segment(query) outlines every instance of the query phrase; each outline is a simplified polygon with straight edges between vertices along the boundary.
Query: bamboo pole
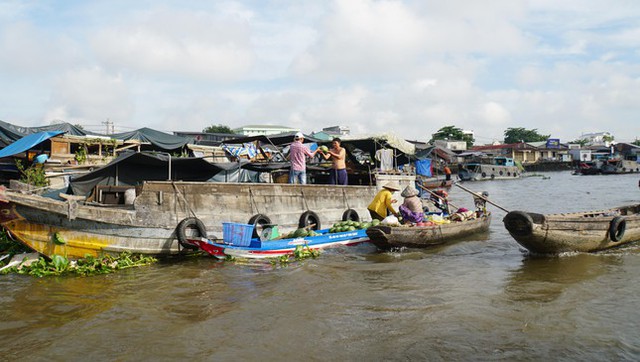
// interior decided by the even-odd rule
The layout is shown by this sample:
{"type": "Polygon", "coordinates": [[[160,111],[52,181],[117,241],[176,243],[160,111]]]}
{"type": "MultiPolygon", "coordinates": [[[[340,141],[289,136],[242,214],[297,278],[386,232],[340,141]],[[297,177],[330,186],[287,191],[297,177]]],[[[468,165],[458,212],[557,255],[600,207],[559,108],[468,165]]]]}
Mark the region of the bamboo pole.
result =
{"type": "Polygon", "coordinates": [[[505,208],[491,201],[487,198],[483,196],[479,193],[474,192],[462,186],[457,183],[454,185],[462,189],[467,192],[471,193],[474,197],[476,197],[480,198],[494,206],[508,213],[510,211],[505,208]]]}

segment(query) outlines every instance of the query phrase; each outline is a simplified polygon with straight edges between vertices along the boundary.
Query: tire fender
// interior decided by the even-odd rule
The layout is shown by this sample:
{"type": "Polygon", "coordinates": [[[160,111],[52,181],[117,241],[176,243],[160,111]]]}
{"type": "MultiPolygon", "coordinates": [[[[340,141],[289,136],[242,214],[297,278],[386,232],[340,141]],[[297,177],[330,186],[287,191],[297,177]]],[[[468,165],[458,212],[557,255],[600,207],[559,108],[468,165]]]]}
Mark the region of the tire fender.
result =
{"type": "Polygon", "coordinates": [[[626,230],[626,221],[624,217],[617,216],[612,219],[609,228],[609,236],[612,242],[616,242],[620,241],[623,237],[626,230]]]}
{"type": "Polygon", "coordinates": [[[269,217],[263,214],[255,214],[249,219],[248,224],[253,225],[254,227],[252,238],[258,238],[260,234],[259,233],[258,226],[263,226],[272,224],[272,223],[269,217]]]}
{"type": "Polygon", "coordinates": [[[354,221],[359,222],[360,220],[360,218],[356,210],[350,208],[345,211],[342,216],[342,221],[354,221]]]}
{"type": "Polygon", "coordinates": [[[299,228],[303,228],[313,224],[316,224],[310,229],[317,230],[321,229],[321,224],[319,216],[314,212],[312,211],[306,211],[300,216],[299,223],[299,228]]]}
{"type": "Polygon", "coordinates": [[[207,238],[207,231],[205,226],[202,221],[195,217],[190,217],[182,220],[178,225],[176,229],[176,234],[179,244],[185,248],[190,249],[198,249],[198,246],[191,243],[189,240],[190,235],[187,235],[187,229],[193,229],[197,230],[199,237],[207,238]]]}

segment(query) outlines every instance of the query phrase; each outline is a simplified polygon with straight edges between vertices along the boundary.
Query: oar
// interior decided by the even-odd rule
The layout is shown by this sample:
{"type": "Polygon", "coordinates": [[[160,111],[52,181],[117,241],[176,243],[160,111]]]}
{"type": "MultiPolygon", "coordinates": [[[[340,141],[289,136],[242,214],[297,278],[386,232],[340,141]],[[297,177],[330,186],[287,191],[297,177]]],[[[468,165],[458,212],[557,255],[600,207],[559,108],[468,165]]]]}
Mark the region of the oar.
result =
{"type": "Polygon", "coordinates": [[[441,196],[435,193],[430,190],[419,184],[418,183],[418,187],[419,187],[425,191],[429,192],[432,195],[444,201],[449,205],[452,206],[457,209],[459,209],[461,208],[451,203],[447,200],[441,196]]]}
{"type": "Polygon", "coordinates": [[[480,198],[494,206],[508,213],[510,211],[505,208],[491,201],[487,198],[483,196],[479,193],[474,192],[462,186],[457,183],[454,183],[454,185],[462,189],[467,192],[471,193],[474,197],[476,197],[480,198]]]}

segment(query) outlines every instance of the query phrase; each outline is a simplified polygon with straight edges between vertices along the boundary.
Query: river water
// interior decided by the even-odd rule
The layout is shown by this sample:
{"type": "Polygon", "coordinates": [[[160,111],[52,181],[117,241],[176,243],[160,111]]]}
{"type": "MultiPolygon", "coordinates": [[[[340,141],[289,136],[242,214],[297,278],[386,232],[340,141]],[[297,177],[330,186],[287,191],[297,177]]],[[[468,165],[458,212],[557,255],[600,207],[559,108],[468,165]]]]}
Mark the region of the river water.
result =
{"type": "MultiPolygon", "coordinates": [[[[431,250],[412,249],[399,252],[380,252],[368,244],[325,251],[317,258],[274,267],[267,262],[244,263],[219,261],[206,257],[164,261],[154,265],[103,276],[43,278],[15,275],[0,276],[0,360],[106,360],[129,361],[147,360],[248,361],[281,360],[354,361],[403,360],[640,360],[640,310],[636,304],[640,290],[640,247],[635,245],[600,253],[538,257],[527,255],[507,233],[501,221],[504,212],[492,207],[494,217],[490,232],[431,250]]],[[[548,213],[597,209],[639,202],[638,175],[612,176],[574,176],[565,171],[544,174],[551,178],[529,177],[520,180],[490,181],[463,184],[476,191],[488,190],[493,201],[506,208],[548,213]]],[[[464,191],[454,187],[450,193],[454,205],[472,207],[472,200],[464,191]]]]}

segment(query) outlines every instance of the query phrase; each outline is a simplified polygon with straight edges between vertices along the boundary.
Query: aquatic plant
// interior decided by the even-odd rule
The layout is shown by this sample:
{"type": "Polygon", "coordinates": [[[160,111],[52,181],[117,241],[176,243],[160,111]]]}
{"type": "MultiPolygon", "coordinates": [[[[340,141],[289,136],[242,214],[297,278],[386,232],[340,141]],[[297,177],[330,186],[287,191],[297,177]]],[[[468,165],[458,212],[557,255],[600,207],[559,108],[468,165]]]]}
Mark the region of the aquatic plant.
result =
{"type": "Polygon", "coordinates": [[[63,256],[55,255],[49,260],[43,257],[40,258],[29,265],[22,265],[5,269],[0,272],[0,274],[14,273],[34,276],[38,277],[66,275],[68,274],[86,276],[112,273],[118,270],[149,265],[158,261],[156,258],[139,254],[133,254],[129,252],[124,252],[116,257],[108,255],[97,257],[88,255],[84,258],[76,260],[70,260],[63,256]]]}

